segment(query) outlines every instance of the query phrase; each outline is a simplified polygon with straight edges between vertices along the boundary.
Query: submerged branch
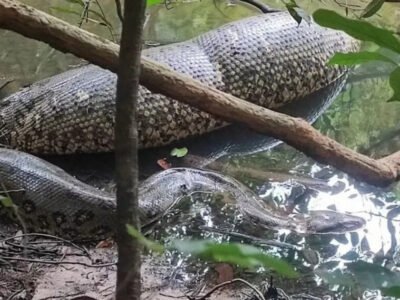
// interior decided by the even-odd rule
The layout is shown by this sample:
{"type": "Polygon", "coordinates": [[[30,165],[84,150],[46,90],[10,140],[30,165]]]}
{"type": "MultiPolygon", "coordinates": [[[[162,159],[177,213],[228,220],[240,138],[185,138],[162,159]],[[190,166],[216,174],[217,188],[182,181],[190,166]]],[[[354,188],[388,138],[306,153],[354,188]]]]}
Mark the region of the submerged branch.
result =
{"type": "MultiPolygon", "coordinates": [[[[269,135],[283,141],[306,154],[319,162],[329,164],[360,180],[376,185],[384,186],[392,183],[400,177],[400,152],[391,155],[386,158],[376,160],[356,152],[323,135],[302,119],[292,117],[266,109],[204,85],[189,77],[175,72],[165,66],[142,56],[140,82],[153,92],[160,93],[207,112],[227,121],[244,123],[257,132],[269,135]]],[[[70,52],[93,63],[116,72],[118,64],[118,45],[69,24],[56,18],[13,0],[0,0],[0,27],[14,31],[28,37],[43,41],[62,52],[70,52]]]]}

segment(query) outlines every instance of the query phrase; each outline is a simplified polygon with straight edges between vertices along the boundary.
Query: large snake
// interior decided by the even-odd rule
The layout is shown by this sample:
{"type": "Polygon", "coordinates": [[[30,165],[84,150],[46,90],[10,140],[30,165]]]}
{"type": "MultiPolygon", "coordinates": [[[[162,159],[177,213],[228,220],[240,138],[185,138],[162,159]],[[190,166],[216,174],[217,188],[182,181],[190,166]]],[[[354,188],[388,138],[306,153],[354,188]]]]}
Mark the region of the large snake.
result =
{"type": "MultiPolygon", "coordinates": [[[[76,238],[101,238],[112,233],[115,226],[115,216],[116,203],[113,195],[95,188],[80,181],[53,165],[44,160],[23,152],[6,149],[0,149],[0,180],[7,191],[4,195],[10,197],[18,207],[17,214],[29,231],[38,231],[76,238]]],[[[313,233],[340,232],[357,229],[364,225],[364,220],[358,217],[329,211],[313,211],[310,216],[295,214],[291,216],[281,215],[263,203],[254,192],[234,179],[215,172],[186,168],[173,168],[152,176],[141,183],[139,190],[139,204],[141,221],[145,224],[159,217],[184,197],[194,192],[213,192],[230,193],[235,201],[234,206],[245,216],[260,226],[271,228],[286,228],[300,232],[313,233]]],[[[5,209],[0,211],[9,215],[9,211],[5,209]]]]}
{"type": "MultiPolygon", "coordinates": [[[[249,18],[228,24],[185,42],[145,50],[142,54],[208,85],[265,107],[276,108],[325,87],[346,74],[346,68],[326,66],[326,61],[336,52],[345,52],[354,50],[357,44],[345,34],[303,22],[299,26],[287,12],[278,12],[249,18]]],[[[116,76],[110,72],[92,65],[86,65],[38,82],[0,101],[0,143],[24,151],[39,154],[56,154],[108,152],[113,150],[116,76]]],[[[51,230],[60,234],[92,235],[113,227],[115,202],[112,196],[80,182],[51,164],[27,154],[13,150],[0,150],[0,180],[24,215],[25,223],[36,230],[45,231],[51,230]]],[[[141,148],[160,146],[190,136],[206,133],[227,124],[210,115],[161,95],[152,93],[144,87],[140,87],[138,103],[138,123],[141,148]]],[[[168,194],[177,198],[183,187],[190,192],[190,186],[214,187],[231,191],[238,190],[238,183],[228,179],[224,181],[218,174],[196,170],[180,169],[151,177],[142,187],[141,215],[144,221],[163,212],[171,203],[168,194]],[[159,189],[164,182],[166,190],[159,189]]],[[[258,202],[251,200],[253,196],[240,196],[238,200],[238,207],[248,215],[266,224],[276,223],[282,226],[318,231],[310,222],[296,221],[290,222],[288,218],[281,218],[266,209],[262,211],[258,202]]],[[[361,220],[351,219],[350,224],[362,224],[361,220]]]]}

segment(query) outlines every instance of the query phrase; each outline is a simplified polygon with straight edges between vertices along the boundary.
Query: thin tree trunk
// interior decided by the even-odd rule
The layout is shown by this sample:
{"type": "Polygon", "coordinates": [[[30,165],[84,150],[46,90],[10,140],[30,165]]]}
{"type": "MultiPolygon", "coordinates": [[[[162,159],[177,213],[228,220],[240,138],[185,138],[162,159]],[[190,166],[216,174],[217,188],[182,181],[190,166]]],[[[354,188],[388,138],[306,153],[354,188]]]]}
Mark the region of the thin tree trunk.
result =
{"type": "Polygon", "coordinates": [[[140,246],[136,240],[127,233],[126,225],[130,224],[138,230],[140,227],[138,213],[138,137],[136,117],[136,110],[139,84],[142,31],[145,13],[146,0],[126,0],[119,58],[119,65],[117,87],[115,138],[116,171],[117,193],[117,222],[118,262],[116,300],[140,300],[140,246]]]}
{"type": "MultiPolygon", "coordinates": [[[[189,77],[175,72],[163,65],[142,56],[140,82],[152,91],[160,93],[207,112],[227,121],[234,121],[243,123],[258,132],[272,136],[283,141],[311,157],[317,161],[329,164],[360,180],[376,185],[384,186],[392,183],[400,178],[400,151],[387,158],[375,160],[354,151],[323,135],[302,119],[295,118],[263,108],[212,88],[208,87],[189,77]]],[[[93,63],[115,72],[117,67],[118,45],[69,24],[56,18],[13,0],[0,0],[0,27],[12,30],[29,37],[44,41],[60,51],[70,52],[93,63]]]]}

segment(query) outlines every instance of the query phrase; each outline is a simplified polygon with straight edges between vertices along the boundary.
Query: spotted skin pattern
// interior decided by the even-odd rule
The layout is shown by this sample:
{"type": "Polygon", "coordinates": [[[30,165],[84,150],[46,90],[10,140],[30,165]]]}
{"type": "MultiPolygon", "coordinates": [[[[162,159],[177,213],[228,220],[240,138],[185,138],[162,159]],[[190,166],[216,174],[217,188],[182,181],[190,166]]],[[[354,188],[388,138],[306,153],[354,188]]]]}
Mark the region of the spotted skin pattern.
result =
{"type": "MultiPolygon", "coordinates": [[[[19,217],[16,221],[22,221],[29,231],[33,231],[53,234],[74,239],[88,239],[95,240],[110,236],[115,232],[115,219],[116,203],[114,195],[110,194],[87,185],[68,174],[61,169],[39,158],[29,154],[9,149],[0,149],[0,180],[5,188],[9,191],[13,190],[24,191],[19,197],[12,197],[14,203],[18,208],[17,212],[19,217]]],[[[234,179],[216,172],[187,168],[172,168],[151,176],[139,185],[139,213],[142,224],[146,224],[162,216],[170,208],[186,196],[196,191],[230,194],[233,200],[226,203],[236,211],[261,227],[274,228],[285,228],[307,233],[332,232],[338,229],[348,231],[357,229],[364,225],[364,221],[360,218],[334,212],[323,211],[312,217],[296,214],[292,217],[280,214],[265,203],[251,190],[234,179]]],[[[10,214],[10,210],[0,205],[0,217],[10,214]]]]}
{"type": "MultiPolygon", "coordinates": [[[[248,101],[270,108],[276,108],[325,87],[343,75],[346,71],[344,67],[327,66],[326,61],[336,52],[347,52],[356,49],[356,43],[346,34],[303,22],[300,27],[286,11],[257,16],[230,23],[185,42],[144,50],[143,55],[166,65],[203,83],[248,101]]],[[[0,102],[0,143],[25,151],[38,154],[57,154],[107,152],[113,151],[115,112],[116,75],[93,65],[87,65],[55,76],[36,83],[8,97],[0,102]]],[[[153,93],[141,85],[139,92],[138,113],[139,143],[141,148],[161,146],[186,137],[203,134],[227,124],[208,114],[164,96],[153,93]]]]}

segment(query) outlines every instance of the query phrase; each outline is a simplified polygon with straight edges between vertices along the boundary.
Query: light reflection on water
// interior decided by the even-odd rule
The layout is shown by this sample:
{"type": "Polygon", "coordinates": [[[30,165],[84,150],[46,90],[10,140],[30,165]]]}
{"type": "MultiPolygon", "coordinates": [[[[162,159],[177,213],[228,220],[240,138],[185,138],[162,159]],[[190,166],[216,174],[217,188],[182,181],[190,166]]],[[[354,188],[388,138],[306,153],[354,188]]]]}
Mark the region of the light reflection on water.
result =
{"type": "MultiPolygon", "coordinates": [[[[307,287],[304,292],[320,287],[316,292],[311,294],[315,296],[331,295],[336,291],[336,298],[359,297],[366,299],[380,298],[379,291],[363,287],[358,289],[333,284],[329,287],[316,275],[348,269],[346,264],[363,261],[387,267],[393,271],[398,271],[399,237],[400,206],[395,195],[390,187],[385,189],[377,188],[358,182],[331,168],[319,165],[299,154],[298,161],[292,162],[301,166],[295,173],[308,175],[315,178],[323,177],[332,190],[318,190],[290,182],[245,182],[266,201],[272,201],[277,208],[285,211],[292,210],[297,213],[306,213],[310,211],[330,209],[359,216],[366,220],[365,227],[354,232],[341,234],[308,235],[298,234],[286,229],[274,230],[262,230],[245,222],[237,212],[229,209],[229,200],[224,200],[224,196],[199,193],[186,201],[190,203],[180,207],[180,213],[168,220],[167,224],[163,223],[163,228],[169,228],[169,224],[174,230],[165,232],[166,239],[198,238],[213,239],[218,242],[227,241],[235,241],[253,243],[264,248],[268,253],[289,260],[307,279],[307,287]],[[261,239],[281,242],[281,246],[272,246],[255,239],[249,239],[220,233],[221,228],[225,232],[244,233],[261,239]],[[319,255],[319,263],[308,259],[310,253],[319,255]],[[283,243],[288,243],[294,247],[285,247],[283,243]],[[207,227],[207,231],[202,231],[203,227],[207,227]]],[[[266,281],[270,273],[260,269],[250,275],[252,282],[266,281]],[[257,277],[258,272],[263,275],[257,277]]],[[[287,281],[283,281],[280,286],[290,293],[295,291],[287,281]]],[[[292,152],[293,150],[286,146],[282,146],[270,152],[292,152]]],[[[198,262],[196,268],[209,268],[209,266],[198,262]]],[[[190,262],[185,261],[189,267],[190,262]]]]}

